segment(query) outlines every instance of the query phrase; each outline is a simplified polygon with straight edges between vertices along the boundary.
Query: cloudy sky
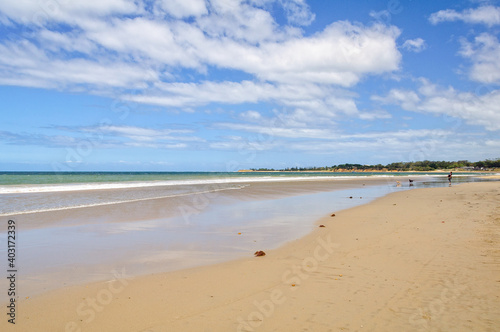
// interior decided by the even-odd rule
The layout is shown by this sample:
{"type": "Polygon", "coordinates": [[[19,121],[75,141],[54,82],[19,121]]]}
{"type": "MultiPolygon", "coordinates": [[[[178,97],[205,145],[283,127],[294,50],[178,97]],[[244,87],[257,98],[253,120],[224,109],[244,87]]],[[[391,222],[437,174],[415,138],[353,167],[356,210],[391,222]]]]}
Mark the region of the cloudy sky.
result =
{"type": "Polygon", "coordinates": [[[255,167],[273,168],[333,165],[346,162],[368,164],[423,160],[477,160],[500,157],[500,5],[497,1],[328,0],[86,0],[0,1],[0,170],[61,170],[70,171],[103,170],[227,171],[255,167]]]}

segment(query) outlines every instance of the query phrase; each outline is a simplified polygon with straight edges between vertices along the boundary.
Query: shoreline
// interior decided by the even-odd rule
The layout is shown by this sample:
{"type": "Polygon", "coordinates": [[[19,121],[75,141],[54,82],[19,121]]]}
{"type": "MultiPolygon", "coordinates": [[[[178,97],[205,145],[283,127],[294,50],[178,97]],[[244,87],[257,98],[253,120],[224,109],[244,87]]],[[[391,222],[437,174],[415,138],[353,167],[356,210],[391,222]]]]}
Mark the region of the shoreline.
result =
{"type": "MultiPolygon", "coordinates": [[[[242,178],[224,177],[212,179],[186,180],[175,180],[99,182],[32,184],[18,184],[0,185],[0,196],[3,200],[0,204],[0,217],[12,217],[23,215],[58,212],[66,210],[78,210],[88,208],[96,208],[121,204],[133,204],[138,202],[165,199],[177,199],[183,196],[200,195],[215,195],[219,192],[242,189],[251,186],[256,187],[269,185],[273,186],[294,185],[301,183],[306,186],[336,185],[355,184],[361,181],[371,182],[375,181],[388,183],[399,180],[404,181],[409,178],[421,180],[427,178],[436,180],[447,175],[428,172],[422,172],[418,174],[401,173],[397,174],[385,172],[386,174],[328,176],[298,176],[294,177],[282,176],[254,177],[242,178]]],[[[480,179],[494,178],[495,175],[481,175],[470,173],[455,174],[455,179],[473,178],[480,179]]]]}
{"type": "MultiPolygon", "coordinates": [[[[214,177],[208,177],[196,179],[154,179],[132,180],[122,180],[114,181],[110,179],[105,181],[59,182],[10,183],[0,184],[0,194],[22,194],[98,190],[147,188],[150,187],[164,187],[188,185],[240,184],[267,182],[312,181],[325,181],[349,179],[382,178],[386,178],[416,176],[436,176],[441,175],[445,176],[450,172],[441,170],[425,171],[316,171],[260,171],[243,170],[235,172],[228,172],[224,176],[214,177]],[[265,177],[241,176],[241,173],[282,173],[283,177],[274,175],[265,177]],[[302,176],[308,173],[324,173],[323,176],[302,176]]],[[[498,171],[460,171],[453,170],[456,176],[487,176],[500,174],[498,171]]],[[[220,175],[216,171],[214,175],[220,175]]]]}
{"type": "MultiPolygon", "coordinates": [[[[393,176],[389,177],[366,177],[314,179],[304,178],[298,181],[287,179],[272,181],[255,182],[251,183],[243,181],[230,183],[241,188],[226,188],[217,183],[212,183],[198,186],[199,191],[182,193],[178,195],[156,197],[117,202],[112,202],[99,205],[85,206],[78,206],[37,211],[26,211],[1,215],[1,217],[8,218],[23,217],[25,229],[44,227],[62,224],[68,218],[80,220],[81,223],[88,223],[89,215],[102,215],[113,212],[109,218],[99,219],[99,222],[111,222],[111,220],[128,221],[136,221],[159,218],[163,216],[169,217],[178,215],[177,206],[184,205],[193,205],[196,199],[207,200],[211,202],[220,197],[237,197],[243,200],[250,200],[273,199],[304,194],[363,187],[373,185],[394,185],[398,180],[406,181],[408,176],[393,176]],[[146,215],[141,211],[142,216],[138,216],[133,210],[147,210],[146,215]],[[159,209],[155,206],[161,203],[165,205],[165,208],[159,209]],[[124,208],[124,212],[118,208],[124,208]]],[[[65,195],[65,192],[45,192],[44,196],[56,201],[60,195],[65,195]]],[[[86,194],[97,195],[107,190],[88,190],[86,194]]],[[[144,190],[144,188],[133,188],[138,191],[144,190]]],[[[426,175],[421,175],[421,180],[425,179],[426,175]]],[[[70,225],[76,225],[73,221],[70,225]]],[[[433,179],[432,175],[427,178],[433,179]]]]}
{"type": "Polygon", "coordinates": [[[31,296],[63,287],[94,282],[105,279],[111,267],[124,268],[133,276],[172,271],[196,266],[209,265],[240,258],[264,246],[268,249],[275,248],[309,233],[313,228],[314,222],[333,207],[337,209],[358,205],[391,191],[404,189],[380,179],[359,180],[355,179],[332,183],[314,181],[261,183],[239,190],[170,198],[163,198],[129,203],[18,215],[12,218],[16,222],[25,246],[19,246],[18,251],[23,254],[19,265],[24,266],[22,280],[25,296],[31,296]],[[349,196],[365,196],[362,198],[349,199],[349,196]]]}
{"type": "MultiPolygon", "coordinates": [[[[496,248],[499,214],[498,208],[499,182],[483,182],[443,188],[420,189],[390,194],[369,203],[339,212],[318,221],[326,226],[284,246],[267,252],[265,257],[246,258],[218,264],[128,279],[124,270],[110,273],[109,281],[62,289],[21,301],[22,313],[18,318],[18,328],[43,327],[47,330],[119,331],[124,329],[153,332],[172,330],[197,331],[270,331],[275,329],[299,331],[307,327],[317,332],[332,329],[359,330],[362,326],[371,331],[447,329],[451,326],[487,330],[500,327],[498,302],[500,287],[498,281],[499,252],[496,248]],[[479,306],[482,310],[470,312],[469,307],[479,306]],[[93,298],[97,308],[88,303],[93,298]]],[[[3,320],[0,327],[8,327],[3,320]]]]}

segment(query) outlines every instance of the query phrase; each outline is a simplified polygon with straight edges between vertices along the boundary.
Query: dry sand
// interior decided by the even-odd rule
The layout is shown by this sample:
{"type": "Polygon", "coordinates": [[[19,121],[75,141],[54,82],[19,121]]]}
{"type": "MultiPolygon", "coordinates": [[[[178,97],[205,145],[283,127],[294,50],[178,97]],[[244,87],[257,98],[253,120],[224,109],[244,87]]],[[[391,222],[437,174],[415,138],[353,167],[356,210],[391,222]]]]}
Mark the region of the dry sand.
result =
{"type": "Polygon", "coordinates": [[[487,182],[440,188],[418,189],[391,194],[366,205],[343,211],[331,211],[337,215],[319,221],[323,226],[307,236],[275,250],[266,251],[267,255],[198,268],[136,278],[127,278],[126,271],[116,271],[107,282],[62,289],[17,302],[16,326],[10,326],[4,313],[0,326],[1,331],[214,331],[500,331],[500,249],[499,245],[500,215],[500,182],[487,182]]]}

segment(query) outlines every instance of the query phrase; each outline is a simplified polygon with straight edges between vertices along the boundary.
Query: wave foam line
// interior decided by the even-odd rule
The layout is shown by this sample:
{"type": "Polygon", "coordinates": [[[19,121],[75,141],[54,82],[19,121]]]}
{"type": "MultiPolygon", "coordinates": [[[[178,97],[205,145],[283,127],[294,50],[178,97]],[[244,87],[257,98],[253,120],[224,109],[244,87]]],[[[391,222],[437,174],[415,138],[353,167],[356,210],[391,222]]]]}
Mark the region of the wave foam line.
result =
{"type": "MultiPolygon", "coordinates": [[[[388,178],[393,177],[398,175],[387,175],[367,175],[345,176],[333,176],[275,177],[274,176],[254,178],[234,178],[216,179],[194,180],[180,180],[145,182],[132,182],[110,183],[87,183],[56,185],[40,185],[36,186],[26,185],[0,186],[0,194],[16,194],[33,193],[56,192],[96,190],[141,188],[165,186],[196,185],[202,185],[232,183],[272,182],[300,181],[323,180],[341,180],[372,177],[388,178]]],[[[429,174],[423,175],[412,175],[412,177],[421,176],[429,176],[429,174]]]]}
{"type": "Polygon", "coordinates": [[[220,191],[229,190],[237,190],[245,188],[247,186],[239,186],[241,187],[226,188],[210,190],[205,191],[188,193],[156,197],[135,199],[110,202],[97,203],[81,205],[61,207],[50,208],[44,209],[31,210],[15,212],[4,213],[0,213],[0,217],[16,215],[20,215],[34,213],[49,212],[82,208],[83,208],[112,205],[117,204],[129,203],[143,201],[161,199],[168,198],[185,196],[203,194],[211,193],[220,191]]]}

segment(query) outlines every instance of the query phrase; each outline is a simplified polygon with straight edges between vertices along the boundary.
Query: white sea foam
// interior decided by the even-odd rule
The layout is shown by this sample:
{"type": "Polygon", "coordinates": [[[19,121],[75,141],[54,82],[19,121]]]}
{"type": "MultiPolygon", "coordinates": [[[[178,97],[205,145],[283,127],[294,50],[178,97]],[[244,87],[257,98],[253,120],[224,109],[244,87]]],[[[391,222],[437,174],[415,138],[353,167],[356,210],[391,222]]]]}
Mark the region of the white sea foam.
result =
{"type": "MultiPolygon", "coordinates": [[[[212,179],[182,180],[158,181],[151,181],[109,182],[83,183],[66,184],[28,185],[6,185],[0,186],[0,194],[16,194],[35,193],[60,192],[119,189],[142,188],[168,186],[195,185],[225,184],[238,183],[267,182],[313,181],[328,181],[343,180],[361,178],[371,178],[375,177],[384,178],[391,178],[399,174],[392,175],[382,174],[380,175],[367,175],[345,176],[321,176],[281,177],[274,176],[252,177],[232,177],[212,179]]],[[[428,175],[412,175],[412,177],[421,176],[430,176],[428,175]]]]}
{"type": "Polygon", "coordinates": [[[131,199],[125,200],[109,201],[94,203],[63,206],[45,208],[22,210],[24,211],[19,211],[3,213],[0,212],[0,217],[7,216],[24,214],[33,213],[48,212],[66,210],[81,208],[95,207],[99,206],[103,206],[144,201],[176,197],[179,197],[191,195],[199,195],[212,193],[221,191],[230,190],[237,190],[243,188],[247,186],[238,186],[236,187],[231,187],[209,190],[176,194],[144,198],[131,199]]]}

